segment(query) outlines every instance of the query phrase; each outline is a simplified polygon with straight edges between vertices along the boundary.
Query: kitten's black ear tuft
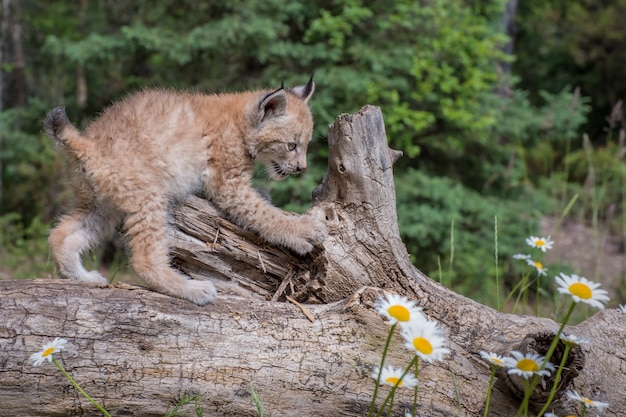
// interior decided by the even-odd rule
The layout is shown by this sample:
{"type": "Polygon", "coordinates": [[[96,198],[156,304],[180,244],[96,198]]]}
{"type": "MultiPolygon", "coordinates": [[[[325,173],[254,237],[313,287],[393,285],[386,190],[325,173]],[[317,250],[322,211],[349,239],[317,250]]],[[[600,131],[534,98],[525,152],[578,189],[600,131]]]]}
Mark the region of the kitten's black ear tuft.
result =
{"type": "Polygon", "coordinates": [[[280,89],[284,89],[284,81],[281,81],[281,85],[280,89]]]}
{"type": "Polygon", "coordinates": [[[315,84],[313,80],[313,73],[306,85],[300,86],[295,87],[289,90],[293,94],[299,97],[307,103],[314,93],[315,88],[315,84]]]}
{"type": "Polygon", "coordinates": [[[262,97],[258,106],[259,121],[263,122],[270,118],[280,116],[286,112],[287,106],[287,92],[282,88],[277,90],[262,97]]]}

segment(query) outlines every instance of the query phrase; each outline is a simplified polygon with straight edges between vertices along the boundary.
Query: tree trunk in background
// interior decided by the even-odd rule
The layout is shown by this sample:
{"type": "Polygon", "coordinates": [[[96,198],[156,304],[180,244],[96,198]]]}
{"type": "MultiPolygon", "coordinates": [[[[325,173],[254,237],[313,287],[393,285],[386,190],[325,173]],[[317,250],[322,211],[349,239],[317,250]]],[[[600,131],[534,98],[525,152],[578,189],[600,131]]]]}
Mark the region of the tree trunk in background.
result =
{"type": "MultiPolygon", "coordinates": [[[[322,184],[315,190],[312,214],[326,217],[330,235],[309,257],[300,258],[268,245],[219,217],[205,202],[192,198],[175,213],[172,241],[176,264],[196,277],[219,276],[220,297],[215,304],[203,307],[135,287],[120,285],[106,287],[51,280],[0,282],[0,302],[3,318],[0,322],[0,415],[23,416],[95,414],[95,409],[77,394],[55,367],[47,363],[36,368],[27,363],[28,356],[54,337],[68,338],[68,348],[57,356],[79,383],[114,415],[160,416],[185,393],[200,394],[205,416],[256,416],[247,385],[253,385],[271,416],[365,416],[373,393],[372,369],[379,364],[389,326],[372,308],[383,289],[409,296],[446,329],[451,354],[443,362],[420,365],[419,414],[431,417],[481,416],[491,370],[479,356],[481,349],[506,354],[512,349],[543,353],[558,324],[548,319],[504,314],[479,304],[442,287],[412,266],[397,229],[392,165],[399,155],[388,148],[380,109],[366,106],[356,115],[341,115],[329,131],[329,168],[322,184]]],[[[600,312],[579,325],[565,330],[593,342],[571,351],[553,412],[562,415],[577,413],[576,404],[564,400],[564,391],[571,388],[611,405],[605,416],[626,416],[623,371],[626,367],[626,319],[615,310],[600,312]]],[[[522,390],[518,381],[500,373],[494,386],[490,416],[514,416],[522,390]]],[[[392,341],[387,365],[404,366],[412,358],[397,335],[392,341]]],[[[393,416],[402,416],[412,402],[412,393],[398,392],[393,416]]],[[[540,385],[534,397],[540,403],[548,393],[540,385]]],[[[555,354],[554,362],[559,362],[562,349],[555,354]]]]}
{"type": "MultiPolygon", "coordinates": [[[[517,10],[518,0],[508,0],[505,7],[503,17],[503,27],[504,33],[510,38],[504,48],[504,52],[512,56],[514,53],[514,41],[516,34],[516,30],[515,19],[517,10]]],[[[510,62],[501,62],[500,66],[503,72],[510,75],[512,63],[510,62]]]]}
{"type": "MultiPolygon", "coordinates": [[[[6,52],[8,48],[8,43],[5,41],[8,39],[10,16],[10,12],[11,0],[2,0],[2,4],[0,26],[0,113],[4,110],[5,92],[5,82],[4,66],[6,59],[6,52]]],[[[2,160],[0,157],[0,206],[2,205],[3,199],[3,174],[2,176],[3,169],[2,160]]],[[[3,144],[3,137],[0,132],[0,153],[1,155],[3,144]]]]}
{"type": "MultiPolygon", "coordinates": [[[[76,81],[77,101],[77,105],[80,110],[82,110],[86,107],[87,103],[88,95],[88,90],[86,77],[84,67],[82,64],[77,64],[76,71],[76,81]]],[[[88,30],[86,23],[86,13],[88,4],[88,0],[80,0],[79,19],[82,32],[87,32],[88,30]]]]}
{"type": "Polygon", "coordinates": [[[13,8],[10,21],[10,27],[13,51],[13,66],[11,78],[12,80],[10,107],[16,107],[23,106],[26,102],[26,78],[25,71],[26,67],[23,46],[23,40],[21,16],[21,6],[20,1],[16,1],[11,7],[13,8]]]}

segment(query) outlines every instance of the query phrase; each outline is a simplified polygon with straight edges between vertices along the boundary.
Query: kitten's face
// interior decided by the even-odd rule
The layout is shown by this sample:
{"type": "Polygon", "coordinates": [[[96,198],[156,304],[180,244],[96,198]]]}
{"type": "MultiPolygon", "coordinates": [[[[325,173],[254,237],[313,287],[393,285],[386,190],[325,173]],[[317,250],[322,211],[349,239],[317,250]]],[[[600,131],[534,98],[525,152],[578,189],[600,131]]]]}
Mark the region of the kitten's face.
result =
{"type": "Polygon", "coordinates": [[[306,170],[307,166],[306,154],[311,132],[304,133],[296,132],[285,132],[285,136],[279,140],[264,144],[261,150],[257,156],[257,159],[265,164],[269,176],[274,180],[282,180],[293,174],[298,174],[306,170]]]}
{"type": "Polygon", "coordinates": [[[308,85],[288,90],[281,89],[263,96],[258,104],[257,125],[252,143],[251,155],[256,160],[265,164],[270,178],[277,180],[282,180],[293,174],[302,173],[307,167],[306,155],[308,144],[311,138],[313,129],[313,119],[307,103],[313,92],[314,85],[311,80],[308,85]]]}

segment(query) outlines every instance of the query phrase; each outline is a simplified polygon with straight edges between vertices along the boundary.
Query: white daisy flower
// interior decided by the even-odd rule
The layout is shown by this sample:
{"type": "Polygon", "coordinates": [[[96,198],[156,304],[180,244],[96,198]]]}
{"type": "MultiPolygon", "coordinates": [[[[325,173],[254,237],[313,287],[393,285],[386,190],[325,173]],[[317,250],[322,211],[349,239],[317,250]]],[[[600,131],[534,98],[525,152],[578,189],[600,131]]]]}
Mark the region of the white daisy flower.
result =
{"type": "Polygon", "coordinates": [[[499,355],[495,353],[483,351],[481,351],[480,354],[481,357],[486,360],[492,365],[499,367],[504,367],[505,365],[504,358],[499,355]]]}
{"type": "Polygon", "coordinates": [[[423,417],[420,415],[413,415],[413,414],[409,412],[405,412],[405,413],[404,417],[423,417]]]}
{"type": "Polygon", "coordinates": [[[561,334],[560,336],[560,340],[567,344],[572,345],[577,345],[589,343],[589,341],[585,339],[580,338],[576,337],[578,336],[561,334]]]}
{"type": "Polygon", "coordinates": [[[381,372],[379,367],[376,367],[372,375],[372,378],[377,381],[380,373],[380,385],[386,385],[393,386],[404,387],[411,389],[418,385],[418,380],[412,374],[408,373],[402,377],[404,370],[400,368],[395,368],[391,366],[383,367],[382,372],[381,372]]]}
{"type": "Polygon", "coordinates": [[[548,249],[552,249],[552,247],[554,243],[551,239],[550,236],[546,237],[540,237],[530,236],[530,237],[526,239],[526,243],[530,246],[536,248],[538,248],[542,250],[542,252],[546,252],[548,249]]]}
{"type": "Polygon", "coordinates": [[[424,318],[420,307],[416,306],[414,301],[408,300],[408,297],[392,294],[386,294],[384,298],[379,298],[376,303],[375,308],[378,313],[389,319],[391,324],[399,323],[404,326],[412,320],[424,318]]]}
{"type": "Polygon", "coordinates": [[[556,282],[559,286],[556,290],[562,294],[569,294],[575,303],[582,302],[602,310],[604,307],[603,303],[609,302],[609,299],[607,291],[599,289],[600,284],[594,283],[583,277],[573,274],[570,276],[560,272],[560,277],[555,277],[556,282]]]}
{"type": "Polygon", "coordinates": [[[566,394],[569,398],[580,402],[584,404],[586,408],[597,408],[601,410],[608,408],[609,404],[604,402],[594,401],[588,398],[582,396],[576,391],[567,390],[566,394]]]}
{"type": "Polygon", "coordinates": [[[531,255],[523,254],[515,254],[511,257],[514,259],[519,260],[523,260],[525,261],[531,259],[531,255]]]}
{"type": "Polygon", "coordinates": [[[545,413],[544,416],[545,417],[559,417],[555,414],[551,413],[547,412],[549,413],[545,413]]]}
{"type": "Polygon", "coordinates": [[[508,369],[508,373],[519,375],[527,379],[534,375],[549,376],[554,369],[554,366],[549,362],[546,363],[544,369],[540,369],[545,359],[544,357],[534,353],[528,353],[524,354],[518,351],[512,351],[511,354],[513,357],[504,358],[505,365],[508,369]]]}
{"type": "Polygon", "coordinates": [[[406,341],[405,346],[416,353],[420,358],[430,362],[442,360],[445,355],[451,351],[444,347],[446,340],[442,330],[435,321],[431,321],[424,318],[422,319],[413,321],[403,328],[402,335],[406,341]]]}
{"type": "Polygon", "coordinates": [[[626,305],[621,305],[621,303],[618,307],[618,310],[622,313],[626,314],[626,305]]]}
{"type": "Polygon", "coordinates": [[[42,364],[45,360],[52,361],[52,356],[53,354],[62,350],[67,342],[67,340],[57,337],[51,342],[46,343],[43,347],[42,351],[35,353],[30,356],[30,361],[33,362],[33,366],[38,366],[42,364]]]}
{"type": "Polygon", "coordinates": [[[538,261],[534,261],[531,259],[527,259],[526,261],[528,265],[535,267],[539,276],[546,275],[547,275],[547,269],[543,267],[542,263],[538,261]]]}

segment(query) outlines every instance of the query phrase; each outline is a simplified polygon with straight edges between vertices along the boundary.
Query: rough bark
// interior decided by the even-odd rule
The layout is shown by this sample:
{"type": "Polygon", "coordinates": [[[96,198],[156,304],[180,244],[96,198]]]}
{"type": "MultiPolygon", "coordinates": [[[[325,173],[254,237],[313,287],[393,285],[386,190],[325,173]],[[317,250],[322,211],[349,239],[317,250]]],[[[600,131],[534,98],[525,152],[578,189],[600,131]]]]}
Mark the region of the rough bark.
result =
{"type": "MultiPolygon", "coordinates": [[[[371,307],[383,289],[410,296],[447,330],[451,354],[444,362],[420,365],[419,413],[428,416],[482,416],[490,370],[478,353],[482,350],[504,353],[516,348],[545,353],[547,340],[558,325],[549,319],[503,314],[447,290],[413,267],[397,230],[392,165],[399,155],[387,147],[382,118],[378,108],[365,107],[356,115],[341,115],[329,131],[329,170],[323,182],[314,192],[314,208],[326,216],[331,235],[308,257],[300,258],[280,248],[271,247],[223,219],[206,202],[193,197],[176,212],[171,240],[176,264],[198,279],[219,274],[221,296],[216,304],[203,307],[134,287],[122,286],[102,287],[52,280],[0,282],[0,355],[0,416],[94,415],[94,408],[79,396],[53,365],[30,366],[26,359],[52,337],[64,337],[71,343],[58,357],[79,382],[114,415],[163,415],[168,405],[187,393],[200,393],[205,415],[255,415],[247,384],[254,386],[272,416],[365,416],[373,390],[372,369],[378,365],[389,327],[371,307]],[[307,305],[280,302],[287,298],[307,305]]],[[[593,342],[572,351],[554,409],[559,415],[575,413],[574,403],[562,401],[564,389],[574,389],[612,405],[605,415],[626,416],[624,370],[626,366],[626,319],[615,310],[601,312],[568,331],[593,342]]],[[[500,374],[494,386],[490,416],[514,416],[520,396],[518,382],[500,374]]],[[[400,367],[411,360],[399,337],[393,339],[388,362],[400,367]]],[[[394,415],[401,415],[411,401],[409,394],[398,393],[394,415]]],[[[538,401],[546,397],[540,386],[535,395],[538,401]]]]}

